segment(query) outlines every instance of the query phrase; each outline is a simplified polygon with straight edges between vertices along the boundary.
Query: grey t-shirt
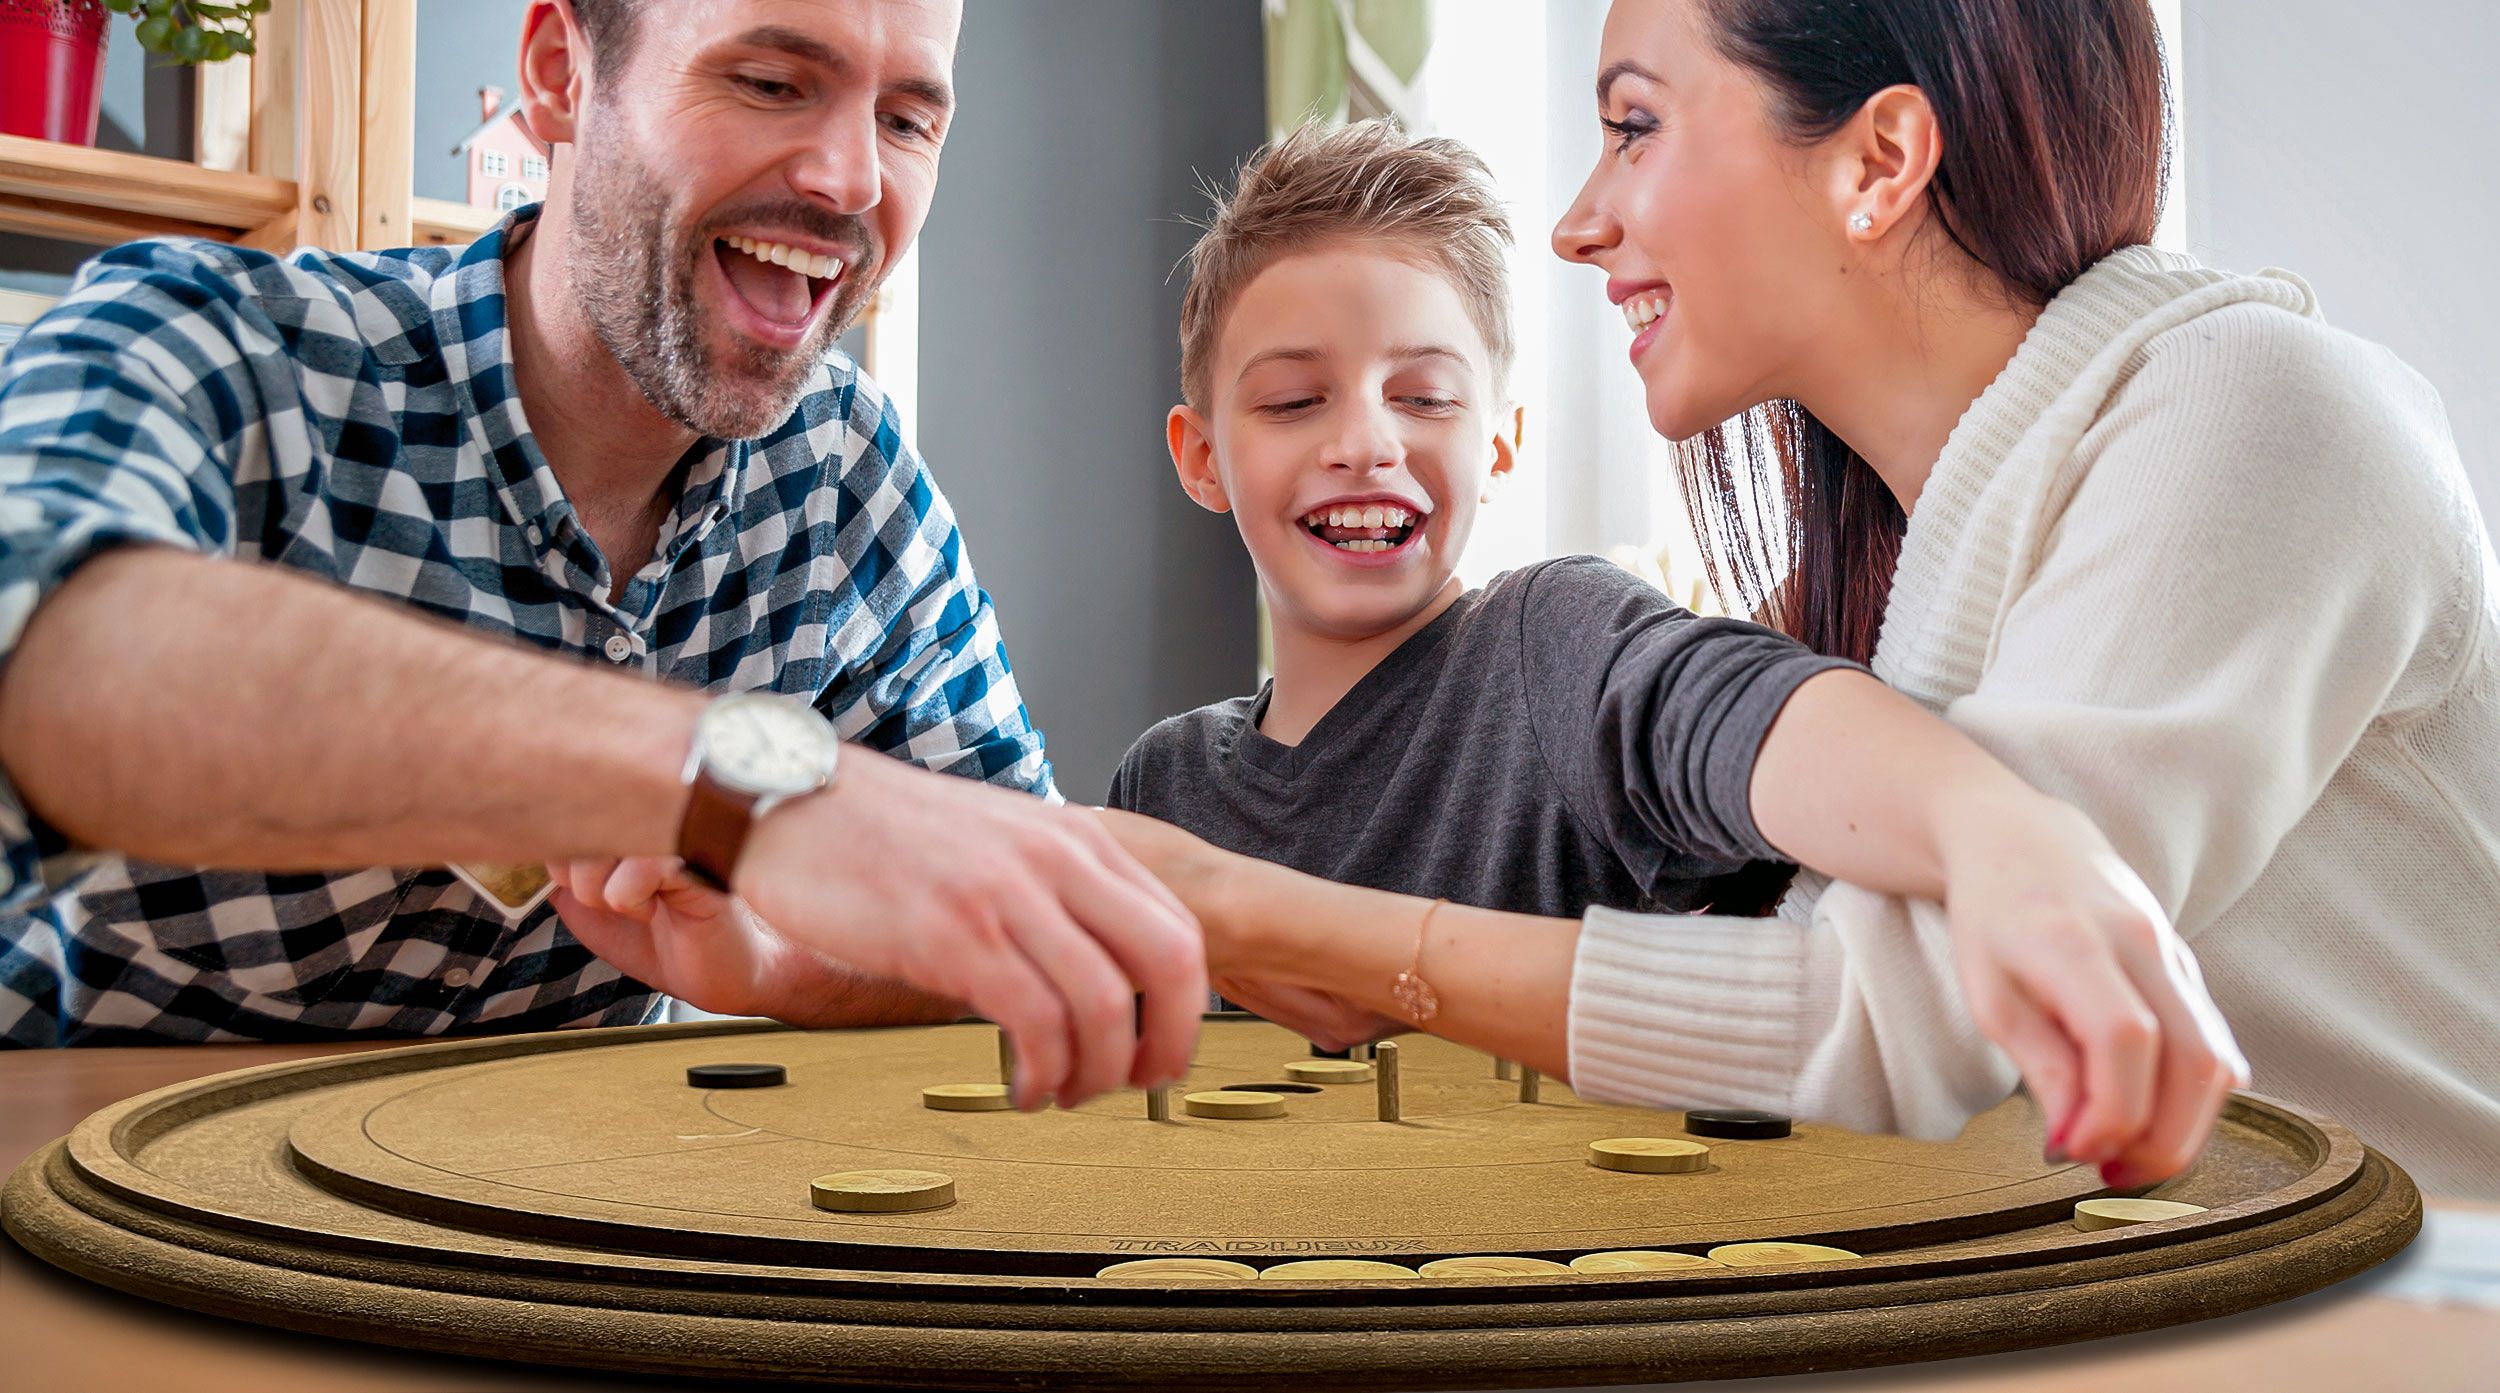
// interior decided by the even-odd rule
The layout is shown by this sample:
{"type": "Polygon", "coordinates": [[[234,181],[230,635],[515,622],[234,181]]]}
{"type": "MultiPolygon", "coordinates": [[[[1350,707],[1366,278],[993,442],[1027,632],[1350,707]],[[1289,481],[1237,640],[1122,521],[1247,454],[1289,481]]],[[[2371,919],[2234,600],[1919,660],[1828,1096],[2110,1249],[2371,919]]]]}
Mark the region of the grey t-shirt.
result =
{"type": "Polygon", "coordinates": [[[1592,905],[1647,911],[1765,912],[1788,877],[1752,821],[1748,783],[1763,738],[1793,690],[1813,674],[1850,665],[1747,622],[1696,617],[1625,571],[1596,558],[1574,556],[1509,572],[1459,600],[1375,667],[1294,747],[1259,732],[1269,692],[1219,703],[1161,722],[1133,744],[1114,778],[1108,805],[1159,817],[1222,847],[1340,882],[1516,912],[1575,918],[1592,905]]]}

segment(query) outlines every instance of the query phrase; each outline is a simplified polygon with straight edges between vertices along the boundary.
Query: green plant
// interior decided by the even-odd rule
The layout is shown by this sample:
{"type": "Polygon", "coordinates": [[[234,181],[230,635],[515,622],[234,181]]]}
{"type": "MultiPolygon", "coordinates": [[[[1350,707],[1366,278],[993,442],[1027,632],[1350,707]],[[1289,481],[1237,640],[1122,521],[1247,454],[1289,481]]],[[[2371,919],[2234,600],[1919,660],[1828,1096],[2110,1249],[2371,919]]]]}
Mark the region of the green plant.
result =
{"type": "Polygon", "coordinates": [[[135,17],[136,36],[142,48],[186,64],[221,61],[237,54],[254,53],[253,18],[269,10],[272,0],[230,0],[226,3],[214,3],[210,0],[101,0],[106,10],[135,17]]]}

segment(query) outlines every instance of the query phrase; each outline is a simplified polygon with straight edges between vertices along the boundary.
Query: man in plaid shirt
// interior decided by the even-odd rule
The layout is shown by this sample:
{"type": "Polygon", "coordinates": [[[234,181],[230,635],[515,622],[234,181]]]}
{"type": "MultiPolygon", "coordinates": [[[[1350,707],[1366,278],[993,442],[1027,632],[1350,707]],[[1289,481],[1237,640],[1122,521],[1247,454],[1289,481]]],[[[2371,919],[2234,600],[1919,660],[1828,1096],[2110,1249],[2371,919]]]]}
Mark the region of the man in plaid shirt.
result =
{"type": "Polygon", "coordinates": [[[1195,923],[1087,816],[1054,804],[1047,766],[950,512],[876,387],[831,346],[920,228],[950,116],[957,3],[674,6],[635,0],[533,0],[520,57],[525,118],[559,149],[553,194],[466,249],[274,257],[210,243],[142,242],[105,254],[0,368],[0,1037],[12,1045],[314,1037],[641,1022],[666,990],[709,1008],[823,1024],[989,1015],[1015,1036],[1021,1104],[1174,1078],[1184,1069],[1205,982],[1195,923]],[[678,865],[689,747],[718,696],[760,690],[802,700],[846,741],[833,782],[753,818],[724,897],[678,865]],[[551,862],[566,893],[513,923],[438,866],[466,861],[551,862]]]}

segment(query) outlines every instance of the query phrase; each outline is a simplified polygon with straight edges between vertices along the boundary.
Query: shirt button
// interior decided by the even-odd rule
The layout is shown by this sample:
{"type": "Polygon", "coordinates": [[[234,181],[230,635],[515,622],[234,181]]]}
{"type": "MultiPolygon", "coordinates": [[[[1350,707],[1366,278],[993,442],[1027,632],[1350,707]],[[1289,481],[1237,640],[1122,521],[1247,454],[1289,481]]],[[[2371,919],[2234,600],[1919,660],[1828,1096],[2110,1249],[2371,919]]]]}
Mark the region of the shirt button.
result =
{"type": "Polygon", "coordinates": [[[465,988],[472,981],[471,974],[464,968],[452,968],[443,975],[442,981],[445,986],[455,989],[465,988]]]}
{"type": "Polygon", "coordinates": [[[633,654],[633,644],[629,637],[622,633],[610,635],[603,647],[604,653],[610,660],[621,663],[627,661],[633,654]]]}
{"type": "Polygon", "coordinates": [[[529,542],[534,546],[544,544],[544,534],[542,528],[536,524],[530,524],[526,530],[526,535],[529,542]]]}

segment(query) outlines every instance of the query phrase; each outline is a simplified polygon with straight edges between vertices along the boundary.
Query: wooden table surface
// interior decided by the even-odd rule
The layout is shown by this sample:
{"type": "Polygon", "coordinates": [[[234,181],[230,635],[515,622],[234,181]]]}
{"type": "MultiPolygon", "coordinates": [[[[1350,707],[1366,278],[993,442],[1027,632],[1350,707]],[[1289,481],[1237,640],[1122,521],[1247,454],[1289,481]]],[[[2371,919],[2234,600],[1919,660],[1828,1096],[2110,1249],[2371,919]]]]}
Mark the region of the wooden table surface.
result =
{"type": "MultiPolygon", "coordinates": [[[[2500,1375],[2500,1309],[2425,1304],[2383,1291],[2421,1246],[2336,1289],[2266,1309],[2162,1332],[1944,1364],[1678,1387],[1729,1393],[1933,1389],[1962,1393],[2261,1393],[2345,1393],[2381,1389],[2420,1393],[2488,1393],[2500,1375]]],[[[163,1386],[189,1393],[381,1393],[532,1393],[561,1390],[681,1387],[678,1381],[580,1373],[388,1349],[225,1322],[129,1297],[57,1271],[0,1241],[0,1388],[68,1390],[163,1386]]],[[[211,1046],[0,1053],[0,1173],[99,1107],[158,1087],[223,1071],[380,1046],[211,1046]]],[[[2492,1209],[2432,1199],[2432,1222],[2492,1209]]]]}

